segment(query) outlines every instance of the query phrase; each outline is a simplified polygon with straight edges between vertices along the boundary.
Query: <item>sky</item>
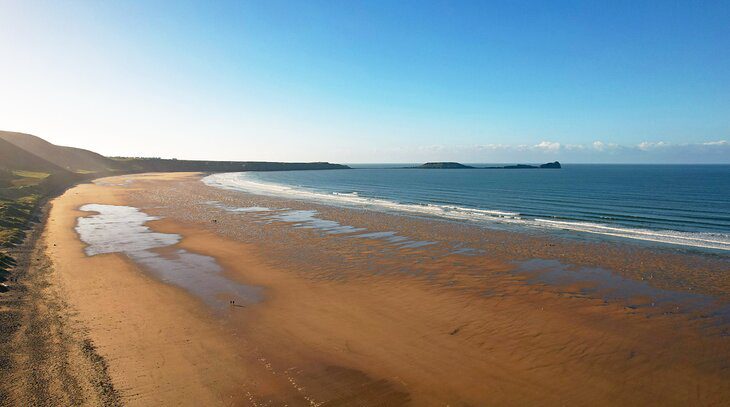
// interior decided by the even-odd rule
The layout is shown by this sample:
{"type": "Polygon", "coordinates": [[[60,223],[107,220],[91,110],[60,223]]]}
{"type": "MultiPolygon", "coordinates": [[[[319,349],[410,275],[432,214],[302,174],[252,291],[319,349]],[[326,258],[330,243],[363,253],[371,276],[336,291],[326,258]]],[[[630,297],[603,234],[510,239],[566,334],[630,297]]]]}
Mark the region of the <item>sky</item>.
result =
{"type": "Polygon", "coordinates": [[[0,129],[32,133],[56,144],[87,148],[106,155],[174,157],[188,159],[316,161],[355,163],[444,161],[501,162],[730,163],[730,2],[726,1],[377,1],[350,2],[320,1],[68,1],[0,0],[0,129]]]}

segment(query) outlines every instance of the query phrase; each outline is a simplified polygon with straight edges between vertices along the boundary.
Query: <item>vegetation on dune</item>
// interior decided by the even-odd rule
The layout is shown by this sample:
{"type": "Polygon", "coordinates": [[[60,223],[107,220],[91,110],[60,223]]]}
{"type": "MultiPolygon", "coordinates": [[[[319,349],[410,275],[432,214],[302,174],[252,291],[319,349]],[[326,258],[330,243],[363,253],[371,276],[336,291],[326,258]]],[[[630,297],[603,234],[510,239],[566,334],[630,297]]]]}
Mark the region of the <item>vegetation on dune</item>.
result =
{"type": "MultiPolygon", "coordinates": [[[[35,221],[35,213],[42,196],[35,194],[12,200],[6,199],[0,199],[0,284],[7,278],[8,270],[15,265],[15,261],[8,252],[7,250],[21,243],[25,237],[25,232],[28,228],[31,222],[35,221]]],[[[0,286],[0,290],[4,290],[4,286],[0,286]]]]}
{"type": "Polygon", "coordinates": [[[6,281],[9,273],[9,269],[15,266],[16,262],[13,258],[2,251],[0,251],[0,292],[7,291],[7,287],[4,285],[4,281],[6,281]]]}
{"type": "Polygon", "coordinates": [[[38,195],[32,195],[13,200],[0,199],[0,247],[7,248],[12,247],[22,242],[24,235],[24,231],[30,222],[34,220],[34,214],[41,197],[38,195]]]}
{"type": "MultiPolygon", "coordinates": [[[[53,151],[53,145],[33,136],[0,131],[0,282],[5,281],[9,269],[15,265],[12,255],[12,248],[23,242],[26,232],[35,220],[38,207],[44,199],[79,180],[80,176],[45,158],[15,143],[21,144],[27,139],[31,147],[38,145],[45,148],[42,152],[54,160],[58,160],[63,151],[53,151]]],[[[5,289],[4,284],[0,289],[5,289]]]]}
{"type": "MultiPolygon", "coordinates": [[[[30,226],[36,219],[36,212],[42,200],[53,192],[61,190],[72,182],[73,177],[63,171],[53,174],[41,171],[33,171],[26,169],[16,169],[0,168],[0,283],[5,281],[10,268],[15,265],[15,260],[11,257],[10,249],[22,243],[30,226]]],[[[0,291],[4,291],[7,287],[0,285],[0,291]]],[[[0,164],[8,164],[5,162],[0,162],[0,164]]]]}

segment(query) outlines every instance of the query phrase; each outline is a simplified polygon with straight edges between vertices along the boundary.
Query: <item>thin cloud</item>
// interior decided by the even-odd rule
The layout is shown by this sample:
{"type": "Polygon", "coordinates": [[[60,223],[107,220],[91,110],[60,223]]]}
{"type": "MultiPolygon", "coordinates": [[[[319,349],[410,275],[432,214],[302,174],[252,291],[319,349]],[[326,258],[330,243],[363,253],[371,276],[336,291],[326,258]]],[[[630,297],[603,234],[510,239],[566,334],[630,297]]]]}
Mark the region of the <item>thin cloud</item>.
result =
{"type": "Polygon", "coordinates": [[[539,150],[543,150],[549,152],[555,152],[561,149],[561,144],[557,142],[543,141],[541,141],[541,142],[535,145],[534,147],[539,150]]]}
{"type": "Polygon", "coordinates": [[[422,153],[421,157],[431,161],[445,159],[468,162],[537,162],[557,160],[568,162],[625,163],[730,163],[730,143],[726,140],[713,140],[696,143],[672,143],[664,141],[643,141],[636,144],[622,145],[601,140],[580,144],[566,144],[555,141],[544,140],[536,144],[498,144],[494,143],[465,146],[431,146],[414,149],[422,153]]]}
{"type": "Polygon", "coordinates": [[[726,146],[730,145],[730,144],[728,141],[724,140],[721,140],[717,141],[713,141],[702,143],[703,145],[710,146],[726,146]]]}

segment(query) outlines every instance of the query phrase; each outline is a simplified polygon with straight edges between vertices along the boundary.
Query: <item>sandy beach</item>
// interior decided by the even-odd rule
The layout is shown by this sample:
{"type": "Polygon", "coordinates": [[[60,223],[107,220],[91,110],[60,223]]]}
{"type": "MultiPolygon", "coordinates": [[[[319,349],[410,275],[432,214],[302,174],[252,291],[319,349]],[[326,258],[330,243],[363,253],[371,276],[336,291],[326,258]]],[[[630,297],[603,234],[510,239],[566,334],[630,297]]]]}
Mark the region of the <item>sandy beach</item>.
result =
{"type": "Polygon", "coordinates": [[[255,196],[212,188],[201,183],[201,173],[135,175],[107,178],[74,187],[53,202],[41,240],[52,265],[50,282],[57,296],[68,304],[69,318],[93,342],[122,405],[712,405],[730,403],[730,341],[725,309],[730,293],[727,259],[689,254],[671,254],[607,243],[578,242],[482,229],[449,223],[255,196]],[[86,204],[129,206],[158,219],[143,223],[159,236],[179,236],[174,244],[127,252],[111,250],[90,256],[77,227],[80,220],[104,213],[79,210],[86,204]],[[202,262],[211,268],[209,280],[179,279],[202,262]],[[176,270],[161,270],[174,263],[176,270]]]}
{"type": "Polygon", "coordinates": [[[730,23],[730,1],[689,2],[543,1],[294,2],[260,1],[0,1],[0,171],[0,407],[245,406],[259,407],[730,406],[730,23]]]}

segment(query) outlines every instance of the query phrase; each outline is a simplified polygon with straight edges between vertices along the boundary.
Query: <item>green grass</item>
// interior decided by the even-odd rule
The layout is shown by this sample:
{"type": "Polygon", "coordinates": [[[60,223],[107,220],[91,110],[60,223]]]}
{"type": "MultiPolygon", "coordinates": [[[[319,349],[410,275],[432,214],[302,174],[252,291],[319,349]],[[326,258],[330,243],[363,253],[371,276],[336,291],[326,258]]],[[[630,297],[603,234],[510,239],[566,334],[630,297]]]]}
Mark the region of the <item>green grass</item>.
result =
{"type": "Polygon", "coordinates": [[[42,181],[47,178],[50,174],[43,172],[35,172],[19,170],[15,170],[11,172],[16,177],[21,177],[11,180],[12,186],[17,187],[30,186],[39,184],[42,181]]]}
{"type": "Polygon", "coordinates": [[[20,170],[16,170],[12,171],[16,176],[23,177],[34,178],[43,179],[49,176],[50,175],[49,173],[41,172],[36,172],[20,170]]]}
{"type": "Polygon", "coordinates": [[[35,194],[13,199],[0,199],[0,283],[6,278],[8,270],[15,265],[15,260],[7,253],[7,249],[20,244],[25,237],[25,232],[34,220],[34,213],[42,196],[35,194]]]}

